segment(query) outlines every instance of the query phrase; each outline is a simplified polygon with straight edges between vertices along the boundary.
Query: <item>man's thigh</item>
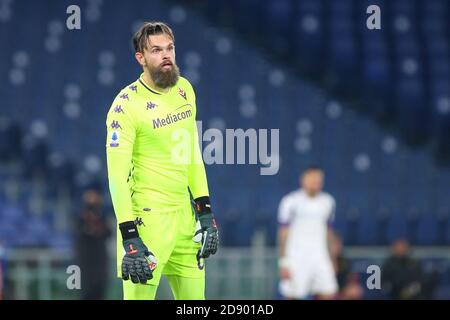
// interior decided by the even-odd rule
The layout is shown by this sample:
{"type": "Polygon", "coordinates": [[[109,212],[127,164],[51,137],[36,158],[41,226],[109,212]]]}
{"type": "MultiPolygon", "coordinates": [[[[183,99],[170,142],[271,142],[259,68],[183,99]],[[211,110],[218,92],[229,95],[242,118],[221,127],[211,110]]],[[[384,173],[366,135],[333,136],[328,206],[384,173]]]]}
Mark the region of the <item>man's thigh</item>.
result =
{"type": "Polygon", "coordinates": [[[198,252],[201,247],[201,243],[195,243],[192,239],[195,232],[195,217],[191,206],[188,206],[177,214],[177,226],[178,224],[177,233],[177,238],[174,247],[163,271],[163,275],[173,275],[190,278],[204,278],[205,274],[204,263],[204,259],[199,259],[197,255],[198,252]]]}
{"type": "Polygon", "coordinates": [[[205,277],[198,278],[194,278],[182,277],[174,275],[168,275],[167,277],[175,299],[178,300],[205,300],[205,277]]]}

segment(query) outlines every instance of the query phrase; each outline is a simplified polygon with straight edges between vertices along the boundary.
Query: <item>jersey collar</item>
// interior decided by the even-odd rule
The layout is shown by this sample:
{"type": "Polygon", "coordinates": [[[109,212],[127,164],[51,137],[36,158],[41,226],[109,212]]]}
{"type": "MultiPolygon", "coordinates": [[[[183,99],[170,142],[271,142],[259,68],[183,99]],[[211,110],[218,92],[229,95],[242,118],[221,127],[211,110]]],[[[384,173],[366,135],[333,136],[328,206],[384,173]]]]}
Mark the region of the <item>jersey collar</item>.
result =
{"type": "Polygon", "coordinates": [[[146,83],[143,77],[143,73],[144,74],[143,72],[138,79],[139,81],[146,89],[155,94],[162,95],[171,91],[171,87],[167,92],[162,92],[155,89],[151,87],[150,86],[150,85],[146,83]]]}

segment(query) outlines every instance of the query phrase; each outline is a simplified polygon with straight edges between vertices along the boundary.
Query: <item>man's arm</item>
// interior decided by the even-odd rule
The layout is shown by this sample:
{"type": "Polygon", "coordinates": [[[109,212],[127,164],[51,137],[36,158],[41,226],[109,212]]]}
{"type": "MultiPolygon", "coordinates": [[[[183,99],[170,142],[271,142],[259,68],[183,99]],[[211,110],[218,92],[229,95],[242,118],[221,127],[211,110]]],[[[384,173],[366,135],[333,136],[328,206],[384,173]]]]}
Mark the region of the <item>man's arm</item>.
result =
{"type": "Polygon", "coordinates": [[[289,233],[289,226],[291,222],[292,218],[292,208],[291,201],[289,196],[285,196],[280,202],[278,210],[278,225],[279,223],[278,232],[278,254],[280,259],[284,257],[286,253],[286,244],[289,233]]]}
{"type": "Polygon", "coordinates": [[[333,250],[331,250],[336,240],[336,234],[335,234],[333,229],[331,225],[328,225],[327,228],[327,244],[330,255],[333,256],[333,250]]]}
{"type": "Polygon", "coordinates": [[[191,143],[192,157],[190,162],[188,166],[188,178],[189,188],[194,199],[201,197],[208,196],[209,198],[209,193],[206,173],[205,168],[200,149],[198,141],[198,133],[196,124],[194,121],[194,128],[192,129],[193,135],[192,133],[191,143]]]}
{"type": "MultiPolygon", "coordinates": [[[[196,122],[194,120],[193,127],[191,130],[191,137],[190,141],[191,145],[191,156],[190,161],[188,165],[188,178],[189,188],[191,192],[193,199],[196,199],[202,197],[209,197],[209,193],[206,173],[204,164],[199,144],[198,138],[198,132],[196,122]]],[[[193,108],[194,118],[196,121],[196,108],[195,93],[191,85],[190,88],[190,93],[193,97],[194,102],[192,108],[193,108]]]]}
{"type": "Polygon", "coordinates": [[[289,227],[286,225],[280,224],[278,228],[278,254],[280,258],[281,259],[285,257],[286,244],[289,233],[289,227]]]}
{"type": "Polygon", "coordinates": [[[113,205],[118,224],[133,220],[131,194],[129,183],[130,174],[132,170],[132,160],[133,146],[136,135],[136,126],[133,120],[130,110],[120,98],[114,101],[108,113],[106,122],[107,128],[107,139],[106,143],[107,163],[109,187],[113,205]]]}
{"type": "MultiPolygon", "coordinates": [[[[198,141],[198,132],[196,124],[194,120],[191,132],[191,158],[188,167],[188,182],[191,193],[195,203],[195,207],[198,217],[197,230],[193,238],[197,243],[199,239],[198,235],[202,235],[200,240],[202,244],[198,256],[206,258],[210,255],[216,253],[219,242],[219,235],[215,219],[212,210],[209,195],[206,173],[198,141]]],[[[191,93],[194,99],[193,111],[195,117],[196,115],[195,94],[192,88],[191,93]]]]}
{"type": "Polygon", "coordinates": [[[133,152],[133,147],[136,136],[137,128],[137,122],[132,118],[131,109],[127,107],[124,97],[122,96],[115,100],[107,116],[107,143],[106,141],[108,175],[110,191],[115,213],[120,231],[122,236],[122,242],[125,252],[121,265],[122,279],[127,280],[131,279],[132,283],[140,283],[144,284],[153,278],[153,271],[156,267],[157,261],[153,254],[143,242],[139,235],[138,224],[138,219],[135,223],[132,207],[130,183],[133,178],[132,156],[133,152]]]}
{"type": "Polygon", "coordinates": [[[333,197],[331,197],[331,208],[328,216],[327,225],[327,244],[329,253],[332,258],[336,258],[334,253],[332,249],[335,242],[339,241],[337,238],[337,236],[334,231],[333,226],[335,218],[336,210],[336,203],[333,197]]]}
{"type": "Polygon", "coordinates": [[[288,197],[284,197],[281,201],[279,206],[278,215],[278,221],[279,225],[278,230],[278,247],[279,267],[280,279],[286,279],[290,278],[289,262],[286,256],[286,245],[289,234],[289,225],[292,219],[292,210],[290,201],[288,197]]]}

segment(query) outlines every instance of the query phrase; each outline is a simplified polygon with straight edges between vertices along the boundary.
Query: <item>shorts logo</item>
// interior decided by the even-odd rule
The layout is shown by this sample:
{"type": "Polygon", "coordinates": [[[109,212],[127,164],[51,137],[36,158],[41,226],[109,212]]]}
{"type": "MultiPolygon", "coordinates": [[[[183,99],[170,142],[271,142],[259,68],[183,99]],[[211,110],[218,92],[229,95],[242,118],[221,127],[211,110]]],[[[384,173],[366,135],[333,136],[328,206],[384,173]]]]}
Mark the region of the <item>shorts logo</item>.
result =
{"type": "Polygon", "coordinates": [[[119,132],[115,131],[113,131],[111,135],[110,147],[118,147],[119,145],[119,132]]]}
{"type": "Polygon", "coordinates": [[[182,88],[178,88],[178,93],[186,100],[187,100],[186,93],[182,88]]]}

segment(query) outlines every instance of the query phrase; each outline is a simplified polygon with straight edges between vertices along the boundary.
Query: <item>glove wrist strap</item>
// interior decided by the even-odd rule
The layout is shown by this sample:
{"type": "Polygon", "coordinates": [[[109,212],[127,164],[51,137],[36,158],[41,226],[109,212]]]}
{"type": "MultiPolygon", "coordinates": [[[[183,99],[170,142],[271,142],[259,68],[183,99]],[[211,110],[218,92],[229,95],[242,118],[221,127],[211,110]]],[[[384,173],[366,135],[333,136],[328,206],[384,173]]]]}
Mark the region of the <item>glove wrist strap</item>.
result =
{"type": "Polygon", "coordinates": [[[134,221],[127,221],[119,224],[119,228],[121,232],[123,241],[128,240],[134,238],[138,238],[139,236],[138,228],[137,227],[134,221]]]}
{"type": "Polygon", "coordinates": [[[198,214],[206,214],[211,213],[211,206],[209,196],[205,196],[197,198],[193,201],[195,202],[195,207],[198,214]]]}

